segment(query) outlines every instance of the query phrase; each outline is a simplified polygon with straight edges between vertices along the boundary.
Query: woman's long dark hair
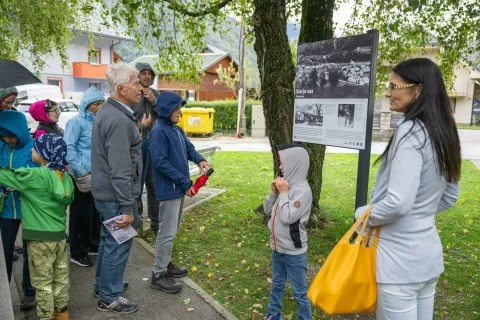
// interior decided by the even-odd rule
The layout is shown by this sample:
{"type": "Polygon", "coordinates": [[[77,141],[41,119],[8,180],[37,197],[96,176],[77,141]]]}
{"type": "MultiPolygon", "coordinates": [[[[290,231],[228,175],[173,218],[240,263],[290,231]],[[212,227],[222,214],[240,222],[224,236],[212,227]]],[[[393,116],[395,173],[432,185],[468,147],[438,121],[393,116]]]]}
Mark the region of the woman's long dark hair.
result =
{"type": "MultiPolygon", "coordinates": [[[[400,63],[393,68],[392,72],[403,78],[408,84],[420,84],[421,88],[420,95],[406,107],[405,115],[405,121],[412,120],[414,123],[410,131],[417,125],[417,120],[421,121],[420,127],[428,132],[431,142],[439,172],[449,182],[458,182],[461,174],[461,160],[460,143],[455,121],[452,114],[450,102],[444,82],[440,71],[437,65],[429,59],[423,58],[407,59],[400,63]]],[[[375,164],[379,161],[387,161],[388,153],[393,141],[394,135],[390,140],[384,152],[375,162],[375,164]]],[[[412,132],[408,132],[406,136],[412,132]]]]}

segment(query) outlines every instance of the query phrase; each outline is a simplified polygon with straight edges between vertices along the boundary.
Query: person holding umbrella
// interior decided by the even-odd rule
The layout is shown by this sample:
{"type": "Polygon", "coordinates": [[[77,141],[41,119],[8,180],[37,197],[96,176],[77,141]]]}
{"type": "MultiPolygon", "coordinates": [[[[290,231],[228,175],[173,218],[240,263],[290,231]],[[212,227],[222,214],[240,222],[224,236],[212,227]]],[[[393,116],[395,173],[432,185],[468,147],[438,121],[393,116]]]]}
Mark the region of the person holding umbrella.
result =
{"type": "Polygon", "coordinates": [[[65,131],[57,125],[61,113],[59,105],[55,102],[48,99],[37,101],[29,107],[29,112],[33,119],[39,122],[39,124],[34,134],[35,139],[44,134],[49,133],[57,135],[63,137],[65,131]]]}
{"type": "Polygon", "coordinates": [[[18,91],[16,87],[10,87],[6,88],[0,88],[0,112],[8,110],[12,110],[16,111],[16,110],[13,106],[14,103],[18,94],[18,91]]]}
{"type": "Polygon", "coordinates": [[[151,288],[168,293],[179,293],[182,289],[182,285],[173,279],[187,276],[189,269],[177,267],[171,260],[173,245],[183,214],[184,195],[192,197],[196,192],[190,179],[188,160],[195,162],[199,167],[201,174],[205,173],[211,166],[195,149],[194,145],[187,139],[182,129],[177,126],[182,112],[181,107],[187,103],[176,93],[169,91],[160,94],[157,102],[159,118],[150,136],[150,144],[151,158],[154,174],[156,198],[159,202],[159,228],[156,241],[156,250],[151,282],[151,288]]]}

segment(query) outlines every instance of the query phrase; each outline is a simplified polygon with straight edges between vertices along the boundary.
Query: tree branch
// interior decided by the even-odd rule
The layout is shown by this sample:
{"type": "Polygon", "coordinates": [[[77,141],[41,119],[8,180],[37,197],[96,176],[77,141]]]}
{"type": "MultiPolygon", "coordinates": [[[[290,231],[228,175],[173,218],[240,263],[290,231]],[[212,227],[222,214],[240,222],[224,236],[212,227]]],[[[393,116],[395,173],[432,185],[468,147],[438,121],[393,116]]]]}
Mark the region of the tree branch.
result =
{"type": "Polygon", "coordinates": [[[224,0],[217,4],[207,9],[195,12],[189,11],[181,5],[177,4],[175,0],[167,0],[165,1],[169,4],[169,8],[173,10],[183,14],[187,16],[194,17],[201,17],[215,12],[223,8],[233,1],[234,0],[224,0]]]}

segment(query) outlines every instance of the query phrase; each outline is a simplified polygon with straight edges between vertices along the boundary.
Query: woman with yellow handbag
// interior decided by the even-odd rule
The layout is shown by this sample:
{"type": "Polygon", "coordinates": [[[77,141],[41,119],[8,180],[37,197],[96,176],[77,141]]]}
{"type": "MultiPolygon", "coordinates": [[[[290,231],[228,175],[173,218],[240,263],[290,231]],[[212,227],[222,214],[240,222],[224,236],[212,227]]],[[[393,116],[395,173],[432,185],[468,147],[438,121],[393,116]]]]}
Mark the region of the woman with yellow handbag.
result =
{"type": "Polygon", "coordinates": [[[308,296],[313,304],[329,314],[359,313],[376,311],[378,320],[432,320],[433,308],[437,280],[444,270],[443,249],[435,224],[435,214],[453,206],[458,198],[458,185],[461,169],[460,143],[447,92],[438,66],[429,59],[418,58],[403,61],[393,68],[386,94],[390,101],[390,110],[404,113],[395,133],[377,162],[382,161],[376,178],[375,191],[368,205],[357,209],[355,214],[356,222],[332,251],[309,289],[308,296]],[[356,238],[352,238],[355,230],[361,230],[356,238]]]}
{"type": "MultiPolygon", "coordinates": [[[[448,96],[441,73],[437,65],[428,58],[407,59],[394,67],[391,73],[389,86],[385,95],[390,101],[390,110],[404,113],[404,117],[399,121],[396,132],[389,142],[386,149],[377,162],[381,161],[371,202],[376,205],[372,208],[366,227],[381,227],[381,232],[377,247],[376,262],[377,304],[377,319],[404,320],[429,320],[433,318],[434,298],[437,280],[444,270],[443,249],[435,224],[435,214],[453,206],[458,198],[458,182],[460,178],[461,164],[460,143],[448,96]]],[[[359,218],[367,207],[361,207],[356,210],[355,218],[359,218]]]]}

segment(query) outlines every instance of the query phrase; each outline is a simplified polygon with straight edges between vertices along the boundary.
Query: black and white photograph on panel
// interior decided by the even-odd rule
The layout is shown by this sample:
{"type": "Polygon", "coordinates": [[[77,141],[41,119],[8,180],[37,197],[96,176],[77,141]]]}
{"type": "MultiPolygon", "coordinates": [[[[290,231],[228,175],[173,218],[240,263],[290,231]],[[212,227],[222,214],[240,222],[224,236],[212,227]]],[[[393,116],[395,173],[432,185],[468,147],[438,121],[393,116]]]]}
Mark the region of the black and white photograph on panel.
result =
{"type": "Polygon", "coordinates": [[[319,98],[323,99],[340,98],[368,98],[369,94],[369,82],[371,69],[372,47],[372,38],[368,34],[339,38],[318,42],[298,44],[297,55],[296,98],[319,98]]]}
{"type": "Polygon", "coordinates": [[[303,124],[311,126],[323,126],[323,111],[324,105],[319,103],[300,103],[303,101],[297,101],[295,108],[295,124],[303,124]]]}
{"type": "Polygon", "coordinates": [[[355,104],[339,104],[338,107],[337,124],[337,128],[349,128],[353,129],[354,127],[355,104]]]}

